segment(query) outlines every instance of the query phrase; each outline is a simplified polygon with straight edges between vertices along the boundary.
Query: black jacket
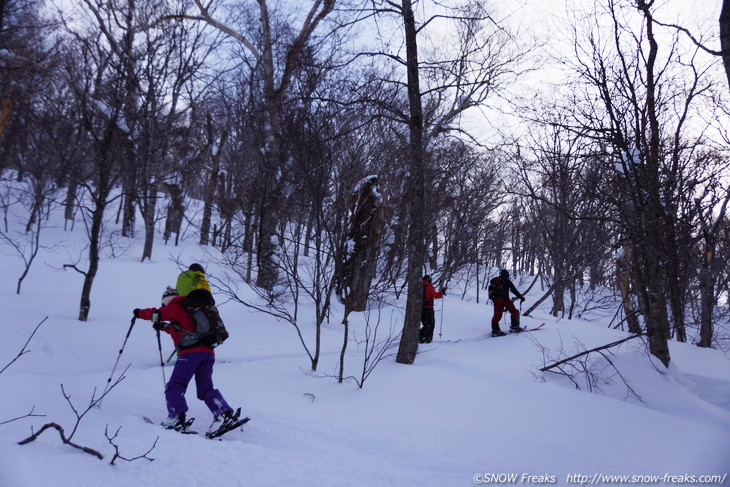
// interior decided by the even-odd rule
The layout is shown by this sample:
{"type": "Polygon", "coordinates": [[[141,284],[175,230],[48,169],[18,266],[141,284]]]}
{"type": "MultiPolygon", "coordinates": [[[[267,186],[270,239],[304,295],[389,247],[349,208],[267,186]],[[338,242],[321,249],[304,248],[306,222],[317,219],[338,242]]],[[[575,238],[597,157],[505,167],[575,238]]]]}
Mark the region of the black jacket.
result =
{"type": "Polygon", "coordinates": [[[516,296],[521,299],[524,299],[523,295],[518,291],[510,279],[505,279],[501,277],[496,277],[490,282],[489,291],[489,297],[493,300],[500,298],[509,299],[509,292],[511,291],[516,296]]]}

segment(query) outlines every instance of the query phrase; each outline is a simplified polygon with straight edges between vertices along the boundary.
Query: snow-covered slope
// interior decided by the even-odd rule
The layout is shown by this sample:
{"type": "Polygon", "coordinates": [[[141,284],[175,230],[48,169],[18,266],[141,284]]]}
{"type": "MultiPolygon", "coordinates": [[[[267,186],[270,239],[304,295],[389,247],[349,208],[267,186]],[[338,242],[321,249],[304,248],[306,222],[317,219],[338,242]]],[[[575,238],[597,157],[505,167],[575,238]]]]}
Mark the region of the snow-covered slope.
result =
{"type": "MultiPolygon", "coordinates": [[[[448,296],[438,304],[435,342],[421,346],[415,365],[397,365],[392,357],[381,362],[360,390],[354,382],[339,384],[334,380],[342,337],[341,310],[337,308],[323,332],[323,354],[317,375],[309,374],[309,361],[291,326],[231,302],[219,306],[232,336],[218,351],[214,381],[228,401],[253,418],[249,424],[217,441],[182,435],[143,422],[143,415],[160,422],[164,417],[163,379],[156,338],[148,322],[136,321],[122,354],[117,373],[129,366],[122,382],[81,421],[72,441],[102,452],[103,460],[63,444],[56,430],[49,430],[27,445],[16,444],[46,423],[57,422],[70,434],[76,418],[60,386],[80,413],[104,389],[130,325],[133,307],[156,306],[166,285],[173,284],[179,270],[171,260],[203,262],[211,276],[222,272],[200,248],[187,242],[178,248],[157,243],[152,262],[139,263],[140,241],[117,245],[115,258],[106,257],[94,286],[90,321],[76,321],[82,276],[61,266],[76,259],[84,245],[80,224],[72,233],[49,227],[42,236],[46,244],[18,296],[14,290],[23,265],[8,246],[1,247],[0,264],[5,278],[0,286],[3,338],[0,342],[0,369],[15,357],[36,325],[48,315],[25,353],[0,376],[0,423],[32,412],[45,417],[28,417],[0,425],[0,487],[151,486],[466,486],[518,475],[516,483],[547,481],[559,485],[603,475],[629,476],[613,483],[629,484],[632,476],[658,476],[657,484],[671,484],[671,476],[727,476],[730,469],[730,360],[721,352],[672,342],[673,365],[667,372],[650,360],[640,343],[630,341],[609,356],[616,369],[600,358],[589,363],[598,393],[577,390],[567,378],[537,370],[554,357],[614,341],[627,335],[608,328],[606,322],[562,321],[540,314],[523,320],[526,325],[547,322],[542,330],[495,339],[487,337],[490,312],[485,305],[448,296]],[[104,435],[106,428],[125,458],[141,456],[155,444],[147,459],[109,463],[116,450],[104,435]]],[[[197,429],[205,430],[212,418],[192,387],[187,396],[197,429]]],[[[358,375],[362,364],[362,349],[351,341],[345,374],[358,375]]],[[[362,337],[363,316],[352,317],[352,332],[362,337]]],[[[306,340],[313,343],[314,328],[302,321],[306,340]]],[[[163,336],[164,358],[171,353],[171,341],[163,336]]],[[[400,312],[383,314],[400,326],[400,312]]]]}

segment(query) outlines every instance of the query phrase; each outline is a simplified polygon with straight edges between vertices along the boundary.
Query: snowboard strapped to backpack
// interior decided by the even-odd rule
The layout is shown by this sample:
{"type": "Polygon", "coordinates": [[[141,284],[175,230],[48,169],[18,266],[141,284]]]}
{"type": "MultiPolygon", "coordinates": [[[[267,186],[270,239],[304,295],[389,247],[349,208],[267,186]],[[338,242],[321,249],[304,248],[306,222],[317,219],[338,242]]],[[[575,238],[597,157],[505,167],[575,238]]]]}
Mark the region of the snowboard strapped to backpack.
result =
{"type": "Polygon", "coordinates": [[[199,346],[203,346],[214,348],[223,343],[230,336],[220,316],[217,308],[214,304],[210,304],[187,297],[176,303],[187,310],[196,325],[196,330],[192,332],[181,328],[182,335],[178,343],[178,349],[181,350],[199,346]]]}
{"type": "Polygon", "coordinates": [[[500,278],[498,277],[493,277],[490,281],[488,288],[488,297],[493,301],[500,297],[501,293],[500,278]]]}

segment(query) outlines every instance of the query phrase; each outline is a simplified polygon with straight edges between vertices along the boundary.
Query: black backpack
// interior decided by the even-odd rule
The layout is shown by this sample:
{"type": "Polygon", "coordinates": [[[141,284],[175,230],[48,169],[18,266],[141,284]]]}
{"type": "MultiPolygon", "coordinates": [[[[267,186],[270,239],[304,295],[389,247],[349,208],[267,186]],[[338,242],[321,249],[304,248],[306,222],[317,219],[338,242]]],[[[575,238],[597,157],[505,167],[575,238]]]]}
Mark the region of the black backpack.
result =
{"type": "Polygon", "coordinates": [[[501,293],[500,278],[498,277],[493,277],[490,281],[488,288],[488,297],[493,301],[500,297],[501,293]]]}
{"type": "Polygon", "coordinates": [[[177,303],[188,311],[196,325],[196,330],[193,332],[182,329],[182,335],[178,343],[178,349],[182,350],[199,346],[203,346],[214,348],[223,343],[230,336],[219,314],[217,307],[213,304],[206,303],[187,297],[177,303]]]}

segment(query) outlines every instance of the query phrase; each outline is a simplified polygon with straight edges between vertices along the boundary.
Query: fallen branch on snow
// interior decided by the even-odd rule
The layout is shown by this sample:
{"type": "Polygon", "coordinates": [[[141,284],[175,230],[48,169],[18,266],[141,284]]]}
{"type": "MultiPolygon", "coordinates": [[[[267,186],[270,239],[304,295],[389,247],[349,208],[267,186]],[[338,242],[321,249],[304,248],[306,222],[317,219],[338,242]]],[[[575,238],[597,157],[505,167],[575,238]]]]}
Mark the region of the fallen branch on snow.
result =
{"type": "Polygon", "coordinates": [[[557,367],[570,361],[589,354],[590,353],[608,349],[633,339],[639,337],[643,336],[643,334],[635,334],[626,338],[598,347],[588,350],[583,351],[575,355],[566,358],[552,364],[544,367],[539,370],[542,371],[547,371],[553,368],[557,367]]]}

